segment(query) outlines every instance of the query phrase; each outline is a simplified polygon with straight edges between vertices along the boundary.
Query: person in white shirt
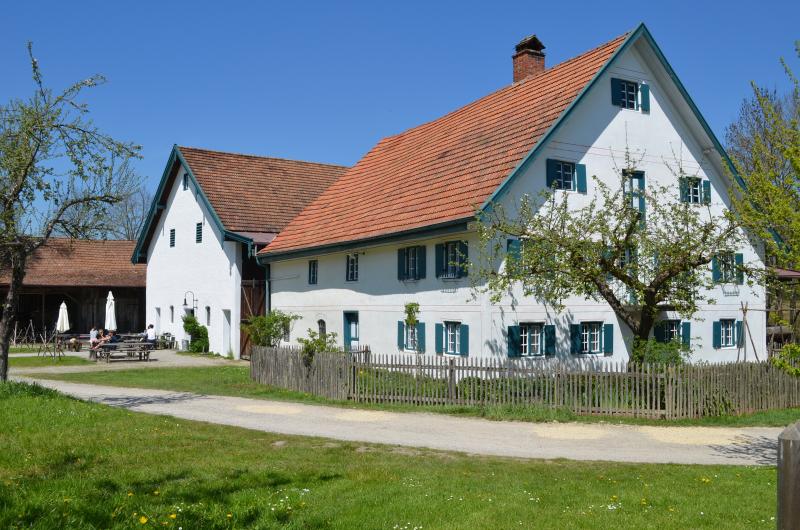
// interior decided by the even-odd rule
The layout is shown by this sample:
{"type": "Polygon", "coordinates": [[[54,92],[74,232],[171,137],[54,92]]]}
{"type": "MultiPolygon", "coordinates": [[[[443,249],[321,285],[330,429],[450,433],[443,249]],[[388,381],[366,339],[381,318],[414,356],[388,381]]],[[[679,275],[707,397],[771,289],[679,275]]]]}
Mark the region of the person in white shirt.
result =
{"type": "Polygon", "coordinates": [[[154,345],[155,345],[156,341],[156,333],[153,325],[151,323],[147,328],[145,334],[146,332],[146,336],[145,341],[154,345]]]}
{"type": "Polygon", "coordinates": [[[98,341],[98,331],[97,326],[93,326],[89,333],[90,347],[93,348],[96,344],[98,341]]]}

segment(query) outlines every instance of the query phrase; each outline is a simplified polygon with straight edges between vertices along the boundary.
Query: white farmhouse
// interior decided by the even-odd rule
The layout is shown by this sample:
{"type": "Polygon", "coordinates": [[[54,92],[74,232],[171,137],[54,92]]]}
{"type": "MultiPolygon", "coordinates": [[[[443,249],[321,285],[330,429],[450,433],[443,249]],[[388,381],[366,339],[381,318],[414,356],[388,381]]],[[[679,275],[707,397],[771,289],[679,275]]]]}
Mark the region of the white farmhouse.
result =
{"type": "MultiPolygon", "coordinates": [[[[524,194],[534,195],[553,183],[576,204],[584,203],[596,192],[588,173],[618,186],[616,166],[623,166],[626,146],[646,154],[639,164],[637,186],[670,185],[676,188],[676,200],[705,203],[718,213],[729,204],[724,176],[729,159],[644,24],[633,31],[556,66],[545,68],[542,43],[534,36],[521,41],[513,58],[514,83],[442,117],[381,141],[298,216],[259,254],[259,260],[270,267],[269,283],[273,307],[302,316],[291,331],[291,342],[311,328],[337,333],[345,349],[368,344],[375,353],[414,351],[432,354],[504,357],[510,355],[627,360],[633,336],[606,303],[574,298],[560,315],[521,293],[494,305],[483,295],[474,296],[466,273],[451,265],[460,253],[476,253],[477,237],[471,227],[476,208],[493,204],[516,205],[524,194]],[[677,155],[686,169],[700,178],[686,196],[678,197],[676,178],[663,163],[677,155]],[[404,306],[411,301],[420,304],[417,329],[405,329],[404,306]]],[[[714,295],[718,303],[703,307],[691,322],[681,322],[676,314],[664,313],[667,337],[678,336],[692,346],[695,360],[729,361],[741,356],[765,358],[764,290],[761,286],[749,287],[734,275],[719,279],[714,295]],[[750,304],[747,319],[756,349],[742,337],[742,303],[750,304]]],[[[746,245],[735,256],[736,261],[763,267],[763,250],[746,245]]]]}
{"type": "Polygon", "coordinates": [[[263,314],[269,301],[263,267],[256,263],[254,254],[266,244],[305,206],[327,188],[346,168],[339,166],[174,146],[161,179],[132,257],[133,263],[147,263],[146,320],[160,333],[170,333],[179,341],[185,339],[181,318],[188,312],[194,313],[201,324],[208,327],[210,351],[238,358],[248,347],[246,335],[240,333],[240,323],[253,315],[263,314]]]}

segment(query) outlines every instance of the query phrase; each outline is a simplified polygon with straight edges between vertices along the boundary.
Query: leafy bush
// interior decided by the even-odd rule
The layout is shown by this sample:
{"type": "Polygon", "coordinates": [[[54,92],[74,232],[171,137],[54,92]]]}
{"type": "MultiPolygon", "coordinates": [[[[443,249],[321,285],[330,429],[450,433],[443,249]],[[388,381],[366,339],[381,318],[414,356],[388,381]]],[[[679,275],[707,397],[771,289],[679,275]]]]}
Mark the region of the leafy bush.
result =
{"type": "Polygon", "coordinates": [[[800,345],[791,343],[783,346],[779,353],[771,358],[770,361],[773,365],[781,369],[787,373],[794,376],[800,376],[800,345]]]}
{"type": "Polygon", "coordinates": [[[284,336],[290,327],[292,322],[300,318],[298,315],[287,313],[277,310],[273,310],[269,314],[256,316],[251,318],[249,323],[243,325],[242,327],[250,338],[253,344],[259,346],[276,347],[284,336]]]}
{"type": "Polygon", "coordinates": [[[188,314],[183,316],[183,329],[191,338],[189,345],[189,351],[196,353],[203,353],[209,350],[208,330],[205,326],[201,325],[195,316],[190,314],[188,314]]]}
{"type": "Polygon", "coordinates": [[[687,361],[691,354],[691,349],[679,340],[675,340],[668,342],[660,342],[654,339],[650,339],[645,341],[635,338],[634,342],[632,359],[638,359],[643,363],[657,364],[680,365],[687,361]]]}
{"type": "Polygon", "coordinates": [[[308,330],[308,338],[297,338],[302,348],[301,354],[305,365],[309,367],[312,363],[315,355],[319,352],[334,352],[339,351],[337,344],[337,334],[334,332],[321,334],[309,328],[308,330]]]}

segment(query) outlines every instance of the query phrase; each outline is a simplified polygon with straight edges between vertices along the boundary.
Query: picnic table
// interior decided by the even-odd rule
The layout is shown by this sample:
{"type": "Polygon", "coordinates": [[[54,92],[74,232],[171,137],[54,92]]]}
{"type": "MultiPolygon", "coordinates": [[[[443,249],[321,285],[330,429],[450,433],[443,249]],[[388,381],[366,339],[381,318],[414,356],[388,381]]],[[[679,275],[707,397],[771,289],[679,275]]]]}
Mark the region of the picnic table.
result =
{"type": "Polygon", "coordinates": [[[124,353],[128,358],[132,358],[138,356],[138,360],[143,361],[149,361],[150,354],[154,348],[154,345],[148,342],[136,341],[121,341],[119,342],[102,344],[96,351],[97,360],[105,359],[108,364],[113,353],[124,353]]]}

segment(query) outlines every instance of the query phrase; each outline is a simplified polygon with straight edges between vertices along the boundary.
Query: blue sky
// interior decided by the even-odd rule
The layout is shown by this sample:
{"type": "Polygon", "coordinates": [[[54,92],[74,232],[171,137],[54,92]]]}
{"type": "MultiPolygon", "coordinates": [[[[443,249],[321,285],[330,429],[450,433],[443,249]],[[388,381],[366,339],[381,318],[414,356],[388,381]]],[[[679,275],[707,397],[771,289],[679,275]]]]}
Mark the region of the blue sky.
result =
{"type": "Polygon", "coordinates": [[[172,144],[353,165],[379,139],[437,117],[511,82],[512,47],[523,37],[535,32],[546,46],[547,63],[551,65],[578,54],[645,22],[716,133],[721,137],[725,127],[736,116],[740,101],[750,93],[749,81],[784,90],[789,86],[778,59],[784,55],[800,75],[793,42],[799,38],[800,1],[748,2],[465,2],[250,2],[39,2],[12,2],[4,7],[0,47],[0,101],[26,96],[33,89],[24,44],[31,39],[48,83],[56,89],[97,72],[104,74],[110,82],[87,97],[95,123],[118,138],[143,144],[144,159],[137,164],[152,189],[158,181],[172,144]]]}

